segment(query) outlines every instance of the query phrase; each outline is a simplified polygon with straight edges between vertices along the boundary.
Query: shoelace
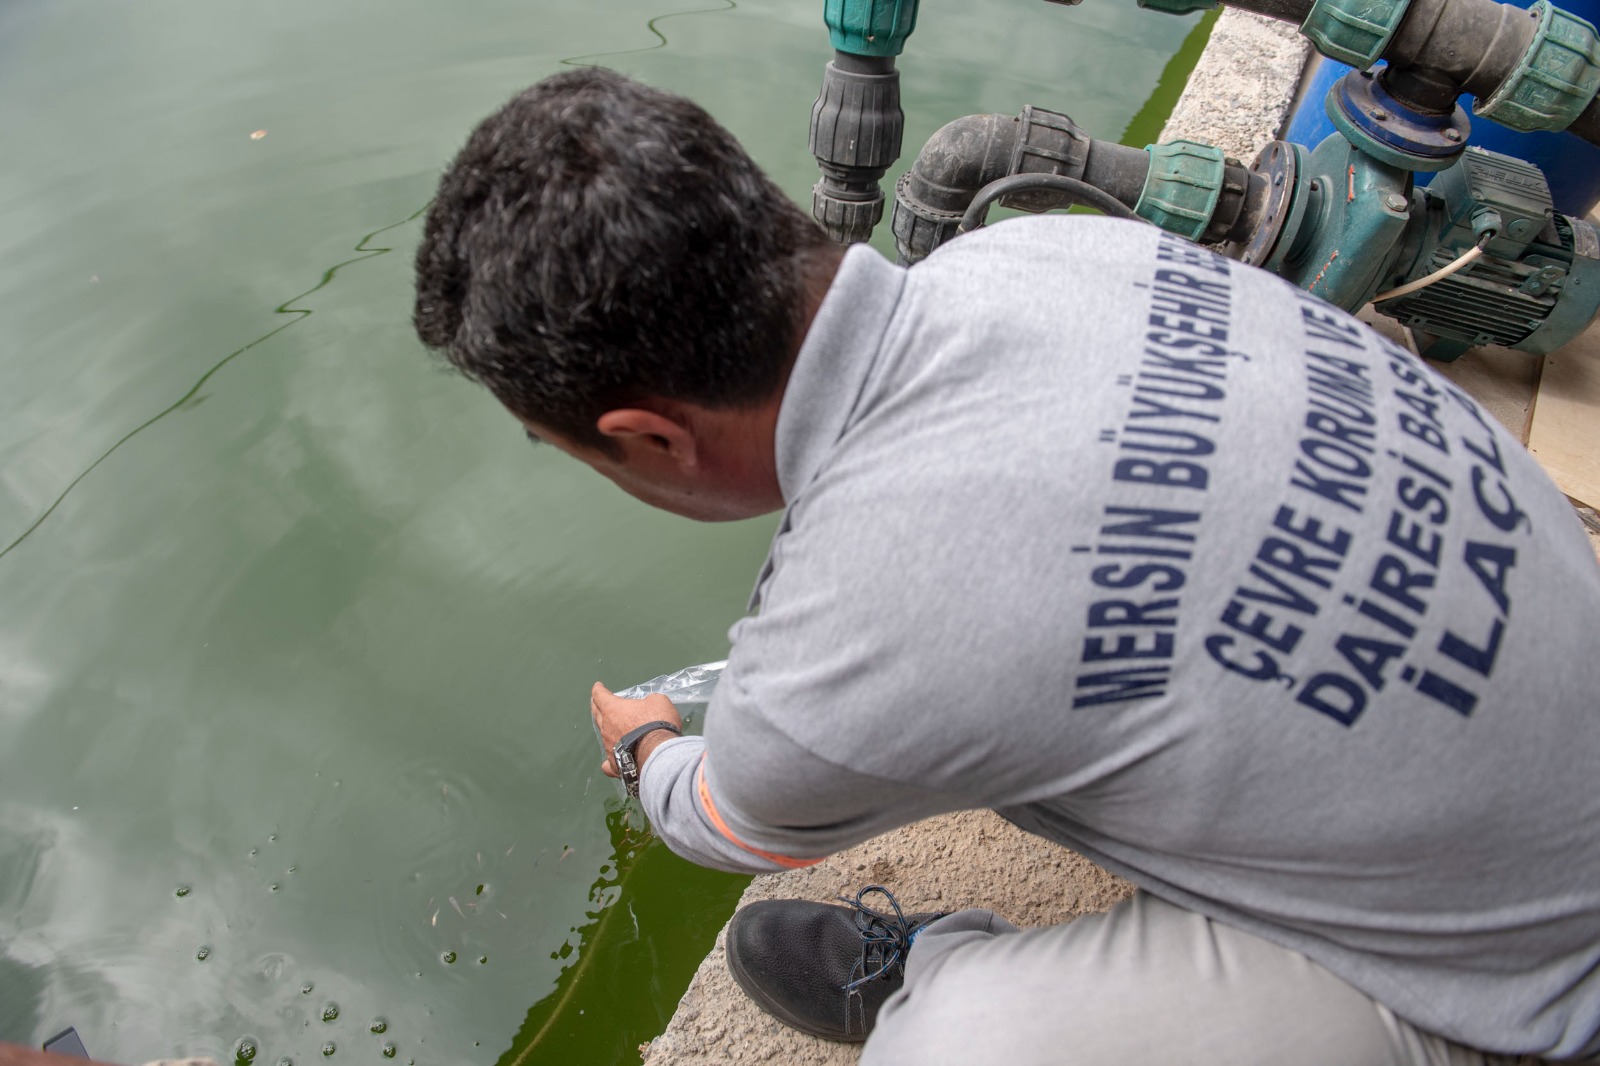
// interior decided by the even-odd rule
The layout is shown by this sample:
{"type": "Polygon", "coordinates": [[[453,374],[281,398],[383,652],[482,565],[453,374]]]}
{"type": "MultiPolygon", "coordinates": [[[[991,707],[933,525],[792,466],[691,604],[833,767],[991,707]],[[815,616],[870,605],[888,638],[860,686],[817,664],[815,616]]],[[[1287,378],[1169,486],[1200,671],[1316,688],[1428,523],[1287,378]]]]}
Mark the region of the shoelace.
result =
{"type": "Polygon", "coordinates": [[[856,921],[862,935],[862,958],[855,968],[860,973],[842,987],[854,996],[862,985],[885,975],[902,962],[921,923],[912,923],[905,915],[893,894],[882,885],[869,885],[858,892],[853,899],[841,896],[836,898],[856,911],[856,921]],[[872,892],[884,897],[892,913],[874,909],[863,901],[872,892]]]}

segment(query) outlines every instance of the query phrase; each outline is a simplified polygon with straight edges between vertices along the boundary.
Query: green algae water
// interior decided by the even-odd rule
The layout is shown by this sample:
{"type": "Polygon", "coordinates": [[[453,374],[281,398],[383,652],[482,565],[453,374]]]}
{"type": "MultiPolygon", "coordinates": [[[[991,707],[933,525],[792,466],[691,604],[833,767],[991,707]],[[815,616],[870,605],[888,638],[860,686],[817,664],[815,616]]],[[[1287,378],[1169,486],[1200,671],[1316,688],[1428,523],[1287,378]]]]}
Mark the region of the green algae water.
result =
{"type": "MultiPolygon", "coordinates": [[[[805,129],[828,49],[819,0],[591,1],[282,0],[278,4],[9,0],[0,18],[0,618],[0,1040],[36,1045],[71,1024],[97,1059],[134,1063],[172,1054],[266,1063],[627,1063],[662,1026],[745,882],[680,862],[621,810],[598,765],[585,703],[593,679],[620,686],[724,654],[773,523],[700,526],[646,509],[552,449],[532,449],[487,396],[430,363],[409,332],[410,257],[435,178],[475,122],[520,88],[570,63],[603,63],[700,100],[804,203],[815,176],[805,129]]],[[[1068,112],[1096,136],[1151,139],[1205,30],[1113,0],[1062,8],[1035,0],[927,1],[902,63],[908,163],[930,132],[960,114],[1044,106],[1068,112]]]]}

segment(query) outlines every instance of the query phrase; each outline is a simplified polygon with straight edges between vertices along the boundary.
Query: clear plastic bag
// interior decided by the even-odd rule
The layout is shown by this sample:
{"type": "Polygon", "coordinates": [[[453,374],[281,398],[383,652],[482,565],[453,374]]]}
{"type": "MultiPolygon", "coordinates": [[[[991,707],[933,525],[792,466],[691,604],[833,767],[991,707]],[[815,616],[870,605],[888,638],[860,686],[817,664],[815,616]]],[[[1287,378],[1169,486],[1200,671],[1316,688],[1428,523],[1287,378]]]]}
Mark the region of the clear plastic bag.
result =
{"type": "Polygon", "coordinates": [[[653,694],[664,694],[675,704],[692,704],[709,702],[727,662],[723,660],[686,667],[616,692],[619,697],[634,699],[653,694]]]}
{"type": "MultiPolygon", "coordinates": [[[[618,697],[636,699],[655,694],[664,694],[678,707],[687,722],[693,713],[681,710],[686,705],[703,704],[710,701],[727,661],[723,660],[686,667],[615,692],[618,697]]],[[[628,798],[621,782],[616,781],[618,796],[626,803],[628,798]]],[[[597,723],[594,728],[597,743],[602,741],[597,723]]]]}

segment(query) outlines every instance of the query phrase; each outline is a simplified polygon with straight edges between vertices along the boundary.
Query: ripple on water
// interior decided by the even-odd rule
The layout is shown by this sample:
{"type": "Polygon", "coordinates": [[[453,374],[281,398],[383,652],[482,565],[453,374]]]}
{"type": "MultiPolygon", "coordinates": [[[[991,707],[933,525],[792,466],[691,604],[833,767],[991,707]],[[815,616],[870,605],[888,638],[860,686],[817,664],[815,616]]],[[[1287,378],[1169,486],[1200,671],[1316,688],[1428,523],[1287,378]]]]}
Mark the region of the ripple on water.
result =
{"type": "Polygon", "coordinates": [[[527,775],[518,751],[487,735],[449,771],[419,760],[400,768],[388,781],[393,795],[378,794],[372,800],[409,813],[408,853],[399,859],[413,876],[401,890],[379,893],[370,914],[369,935],[394,973],[413,973],[428,959],[441,960],[460,952],[473,959],[506,935],[508,919],[496,891],[501,876],[536,863],[540,849],[527,846],[516,856],[516,840],[485,839],[483,826],[506,823],[497,807],[507,803],[503,787],[486,788],[484,782],[518,781],[527,775]],[[459,765],[471,765],[470,773],[459,773],[459,765]]]}

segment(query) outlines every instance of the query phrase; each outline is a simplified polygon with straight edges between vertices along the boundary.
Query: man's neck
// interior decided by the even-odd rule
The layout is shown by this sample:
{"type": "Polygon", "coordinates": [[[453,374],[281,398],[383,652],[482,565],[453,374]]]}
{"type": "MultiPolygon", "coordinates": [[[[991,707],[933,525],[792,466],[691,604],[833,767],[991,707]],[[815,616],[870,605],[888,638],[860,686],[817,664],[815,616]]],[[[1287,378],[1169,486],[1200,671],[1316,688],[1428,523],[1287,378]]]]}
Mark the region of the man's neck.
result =
{"type": "Polygon", "coordinates": [[[785,382],[819,309],[829,291],[848,248],[831,244],[826,247],[817,249],[807,255],[802,265],[802,289],[804,302],[801,320],[790,350],[784,374],[785,382]]]}

